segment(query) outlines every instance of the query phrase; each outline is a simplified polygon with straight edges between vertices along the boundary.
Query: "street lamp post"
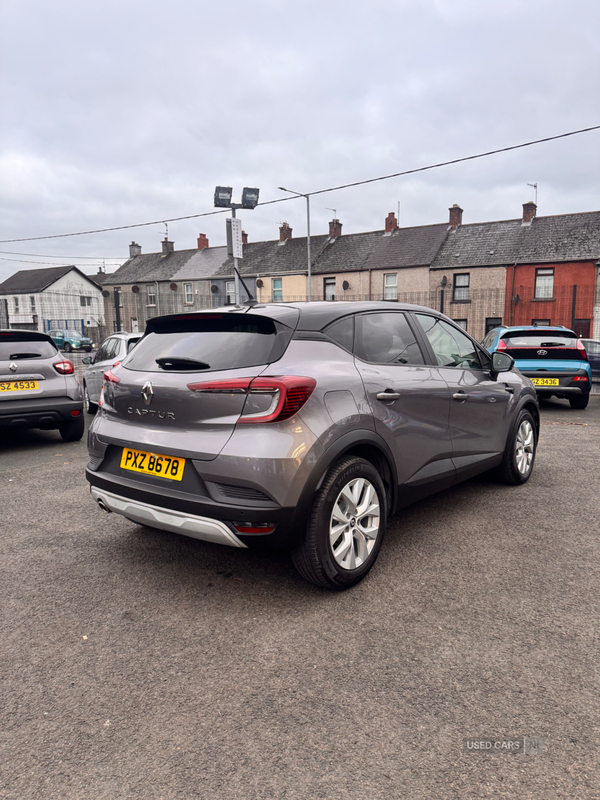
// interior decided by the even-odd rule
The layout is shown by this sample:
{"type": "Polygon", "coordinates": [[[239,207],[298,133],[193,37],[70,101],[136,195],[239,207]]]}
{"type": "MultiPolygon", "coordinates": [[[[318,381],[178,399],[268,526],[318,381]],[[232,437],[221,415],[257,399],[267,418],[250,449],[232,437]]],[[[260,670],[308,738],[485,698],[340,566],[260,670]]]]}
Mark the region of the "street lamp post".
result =
{"type": "MultiPolygon", "coordinates": [[[[259,189],[245,187],[243,190],[241,203],[231,203],[232,188],[228,187],[216,186],[214,196],[214,207],[230,208],[232,212],[232,220],[236,220],[236,209],[254,209],[258,203],[259,189]]],[[[234,267],[235,304],[239,306],[240,294],[239,286],[240,280],[238,265],[238,258],[241,257],[242,246],[241,235],[241,227],[231,224],[232,251],[234,267]]]]}
{"type": "Polygon", "coordinates": [[[308,284],[307,291],[307,299],[309,303],[311,300],[311,254],[310,231],[310,195],[287,189],[283,187],[278,187],[279,190],[293,194],[297,196],[305,197],[307,204],[307,280],[308,284]]]}

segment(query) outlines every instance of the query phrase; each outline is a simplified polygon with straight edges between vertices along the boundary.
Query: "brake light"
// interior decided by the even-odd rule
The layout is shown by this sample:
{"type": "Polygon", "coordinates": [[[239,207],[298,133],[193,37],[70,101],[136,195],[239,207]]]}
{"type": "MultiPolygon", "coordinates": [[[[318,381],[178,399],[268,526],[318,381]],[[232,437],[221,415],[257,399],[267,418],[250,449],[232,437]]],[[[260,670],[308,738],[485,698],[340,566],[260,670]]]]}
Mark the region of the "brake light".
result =
{"type": "Polygon", "coordinates": [[[276,528],[275,524],[271,523],[236,522],[233,523],[236,530],[242,534],[263,534],[270,533],[276,528]]]}
{"type": "Polygon", "coordinates": [[[73,374],[75,370],[74,365],[70,360],[65,359],[65,360],[58,362],[53,365],[56,371],[64,375],[73,374]]]}
{"type": "Polygon", "coordinates": [[[575,376],[573,379],[573,381],[583,381],[587,382],[589,380],[587,376],[575,376]]]}
{"type": "Polygon", "coordinates": [[[105,372],[103,376],[104,381],[105,381],[118,384],[120,382],[120,378],[116,376],[113,372],[109,370],[109,371],[105,372]]]}
{"type": "Polygon", "coordinates": [[[582,359],[587,361],[588,360],[587,353],[585,349],[585,347],[580,339],[577,339],[577,343],[576,346],[577,350],[582,351],[581,354],[582,359]]]}
{"type": "Polygon", "coordinates": [[[507,349],[504,340],[501,339],[498,342],[496,350],[505,350],[507,349]]]}
{"type": "MultiPolygon", "coordinates": [[[[271,401],[267,409],[259,412],[242,414],[238,420],[239,424],[278,422],[284,421],[295,415],[306,402],[316,387],[316,379],[299,376],[275,376],[269,377],[246,378],[188,384],[189,389],[196,392],[245,394],[246,396],[254,394],[271,395],[271,401]]],[[[248,405],[246,401],[244,408],[248,405]]]]}

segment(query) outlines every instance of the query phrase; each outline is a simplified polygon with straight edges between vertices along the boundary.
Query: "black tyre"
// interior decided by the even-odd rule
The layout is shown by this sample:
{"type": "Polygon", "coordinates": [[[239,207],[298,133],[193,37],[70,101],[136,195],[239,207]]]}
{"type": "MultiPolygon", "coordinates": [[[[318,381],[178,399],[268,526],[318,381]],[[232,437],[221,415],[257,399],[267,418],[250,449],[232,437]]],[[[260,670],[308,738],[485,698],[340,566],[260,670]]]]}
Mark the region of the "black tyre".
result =
{"type": "Polygon", "coordinates": [[[72,422],[60,426],[59,431],[63,441],[67,442],[80,440],[84,434],[85,424],[83,414],[74,418],[72,422]]]}
{"type": "Polygon", "coordinates": [[[92,415],[96,413],[97,409],[97,405],[90,400],[88,389],[86,384],[84,383],[83,387],[84,395],[84,408],[87,413],[92,415]]]}
{"type": "Polygon", "coordinates": [[[67,342],[66,344],[65,342],[63,349],[65,353],[70,353],[72,350],[73,349],[71,344],[67,342]]]}
{"type": "Polygon", "coordinates": [[[571,397],[569,397],[569,401],[571,408],[576,409],[582,410],[586,408],[589,402],[589,392],[587,392],[582,394],[571,397]]]}
{"type": "Polygon", "coordinates": [[[524,409],[519,414],[516,425],[511,432],[508,439],[501,467],[499,469],[499,476],[502,481],[511,485],[517,485],[525,483],[531,475],[534,465],[537,446],[537,432],[535,422],[531,413],[524,409]]]}
{"type": "Polygon", "coordinates": [[[300,547],[292,552],[292,560],[297,570],[304,578],[318,586],[332,590],[341,590],[351,587],[363,579],[376,561],[383,540],[387,519],[386,495],[382,480],[378,472],[370,462],[357,457],[345,457],[331,467],[315,499],[308,522],[306,535],[300,547]]]}

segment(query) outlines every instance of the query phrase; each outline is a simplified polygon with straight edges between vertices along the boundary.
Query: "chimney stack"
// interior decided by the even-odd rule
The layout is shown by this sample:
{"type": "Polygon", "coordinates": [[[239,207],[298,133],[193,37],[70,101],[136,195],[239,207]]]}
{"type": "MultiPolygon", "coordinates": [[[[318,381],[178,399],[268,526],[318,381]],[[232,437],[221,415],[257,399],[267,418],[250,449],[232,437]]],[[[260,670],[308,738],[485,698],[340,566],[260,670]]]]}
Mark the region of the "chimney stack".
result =
{"type": "Polygon", "coordinates": [[[463,210],[458,204],[454,204],[449,210],[449,224],[452,229],[455,229],[462,224],[462,218],[463,210]]]}
{"type": "Polygon", "coordinates": [[[522,225],[531,225],[532,220],[536,216],[537,208],[536,204],[531,201],[522,205],[523,206],[522,225]]]}
{"type": "Polygon", "coordinates": [[[287,222],[282,222],[280,228],[280,242],[283,242],[292,239],[292,229],[287,222]]]}
{"type": "Polygon", "coordinates": [[[133,258],[142,254],[142,250],[141,246],[133,241],[132,242],[129,246],[129,254],[130,258],[133,258]]]}
{"type": "Polygon", "coordinates": [[[398,223],[395,216],[395,212],[390,212],[387,216],[385,220],[385,232],[390,233],[398,229],[398,223]]]}
{"type": "Polygon", "coordinates": [[[329,235],[331,239],[341,237],[342,233],[342,223],[340,223],[339,219],[334,219],[329,222],[329,235]]]}
{"type": "Polygon", "coordinates": [[[174,252],[174,243],[170,241],[166,238],[162,241],[162,257],[164,257],[173,252],[174,252]]]}
{"type": "Polygon", "coordinates": [[[207,237],[205,233],[200,233],[197,240],[198,248],[198,250],[202,250],[208,248],[209,246],[209,242],[207,237]]]}
{"type": "Polygon", "coordinates": [[[248,234],[244,231],[242,231],[242,244],[245,245],[248,243],[248,234]]]}

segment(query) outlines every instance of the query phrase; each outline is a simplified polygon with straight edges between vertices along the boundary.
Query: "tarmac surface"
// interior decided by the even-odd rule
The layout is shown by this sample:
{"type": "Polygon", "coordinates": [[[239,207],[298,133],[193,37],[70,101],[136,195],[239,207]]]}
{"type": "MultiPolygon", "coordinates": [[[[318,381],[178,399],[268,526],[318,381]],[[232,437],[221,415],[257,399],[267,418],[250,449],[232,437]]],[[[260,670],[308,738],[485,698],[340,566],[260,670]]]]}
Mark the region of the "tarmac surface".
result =
{"type": "Polygon", "coordinates": [[[425,800],[451,798],[600,799],[600,611],[600,396],[594,395],[585,411],[572,411],[565,400],[543,402],[540,446],[534,475],[524,487],[505,487],[485,475],[413,506],[392,519],[379,560],[365,581],[347,593],[327,593],[301,581],[286,555],[230,549],[140,527],[94,506],[84,476],[85,442],[64,444],[56,432],[25,432],[0,435],[0,681],[0,797],[18,800],[223,799],[425,800]],[[476,750],[473,741],[511,739],[513,750],[486,744],[476,750]]]}

